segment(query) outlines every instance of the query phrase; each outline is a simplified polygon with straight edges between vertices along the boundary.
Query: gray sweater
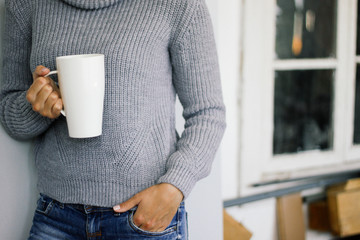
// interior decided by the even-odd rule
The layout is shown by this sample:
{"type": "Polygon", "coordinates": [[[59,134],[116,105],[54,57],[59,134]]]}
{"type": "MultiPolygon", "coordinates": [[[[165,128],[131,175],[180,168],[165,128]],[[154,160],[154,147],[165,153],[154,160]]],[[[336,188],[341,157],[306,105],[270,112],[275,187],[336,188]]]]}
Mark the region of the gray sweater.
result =
{"type": "Polygon", "coordinates": [[[6,23],[3,54],[3,76],[0,94],[0,119],[9,134],[18,139],[35,139],[35,159],[38,172],[38,191],[62,202],[85,204],[110,207],[126,200],[138,192],[155,184],[167,182],[179,188],[186,198],[197,181],[209,174],[212,162],[225,128],[225,109],[222,98],[217,57],[211,22],[204,0],[7,0],[6,5],[6,23]],[[80,139],[69,139],[65,117],[50,120],[33,111],[25,96],[33,80],[32,73],[37,65],[43,65],[54,71],[56,56],[101,53],[105,55],[106,84],[102,135],[94,138],[80,139]],[[175,99],[177,93],[184,110],[185,128],[180,138],[175,129],[175,99]]]}

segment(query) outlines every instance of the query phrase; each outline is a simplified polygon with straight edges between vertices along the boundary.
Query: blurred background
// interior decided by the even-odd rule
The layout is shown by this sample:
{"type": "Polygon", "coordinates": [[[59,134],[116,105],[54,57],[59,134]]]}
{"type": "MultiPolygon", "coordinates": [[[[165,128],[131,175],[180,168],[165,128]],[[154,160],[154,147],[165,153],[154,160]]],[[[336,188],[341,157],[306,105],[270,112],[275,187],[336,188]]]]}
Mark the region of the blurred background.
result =
{"type": "MultiPolygon", "coordinates": [[[[222,197],[227,204],[227,211],[253,234],[251,239],[331,239],[336,238],[328,231],[309,230],[308,205],[315,200],[326,200],[327,187],[357,175],[360,165],[360,40],[359,36],[360,22],[358,18],[360,11],[357,0],[242,0],[240,1],[220,1],[218,16],[218,43],[226,105],[228,109],[228,127],[221,150],[222,184],[222,197]],[[285,238],[281,233],[281,224],[279,205],[279,198],[295,192],[299,193],[302,201],[304,229],[304,237],[285,238]]],[[[329,222],[328,216],[323,216],[322,222],[329,222]]]]}
{"type": "MultiPolygon", "coordinates": [[[[212,17],[216,38],[221,71],[224,99],[227,109],[227,130],[215,161],[211,175],[206,179],[199,182],[188,200],[190,240],[223,240],[223,206],[236,222],[241,222],[252,234],[251,239],[260,240],[286,239],[279,233],[279,198],[297,192],[301,198],[301,219],[305,236],[296,239],[332,239],[336,237],[328,231],[320,231],[309,228],[308,209],[310,198],[324,200],[328,186],[357,176],[360,171],[360,21],[360,4],[355,0],[206,0],[212,17]]],[[[10,139],[0,126],[0,156],[1,162],[0,175],[1,207],[0,230],[6,239],[25,239],[29,230],[37,196],[36,187],[36,177],[31,150],[31,142],[20,142],[10,139]]],[[[177,104],[177,125],[180,132],[183,127],[182,108],[177,104]]],[[[4,13],[4,0],[0,0],[0,33],[3,33],[4,13]]],[[[329,220],[324,216],[324,222],[329,220]]]]}

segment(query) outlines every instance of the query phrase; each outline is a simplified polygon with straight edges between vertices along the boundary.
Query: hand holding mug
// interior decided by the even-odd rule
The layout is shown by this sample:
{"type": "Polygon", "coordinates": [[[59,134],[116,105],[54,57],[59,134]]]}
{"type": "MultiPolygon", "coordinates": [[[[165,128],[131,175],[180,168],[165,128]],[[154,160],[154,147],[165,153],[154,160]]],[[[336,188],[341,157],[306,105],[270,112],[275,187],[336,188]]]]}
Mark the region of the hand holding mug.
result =
{"type": "Polygon", "coordinates": [[[31,103],[33,110],[39,113],[43,116],[53,119],[58,117],[63,107],[63,103],[61,97],[59,89],[53,80],[49,77],[45,77],[50,71],[49,69],[39,64],[36,68],[33,74],[33,83],[28,90],[26,96],[27,100],[31,103]]]}
{"type": "Polygon", "coordinates": [[[102,126],[105,86],[105,67],[104,62],[105,56],[102,54],[82,54],[80,55],[69,55],[56,57],[56,69],[50,70],[42,66],[38,66],[33,74],[34,82],[27,92],[27,100],[32,104],[34,111],[38,112],[42,115],[51,118],[56,118],[61,114],[65,115],[70,138],[83,138],[96,137],[102,135],[102,126]],[[59,88],[49,76],[57,73],[58,76],[59,88]]]}

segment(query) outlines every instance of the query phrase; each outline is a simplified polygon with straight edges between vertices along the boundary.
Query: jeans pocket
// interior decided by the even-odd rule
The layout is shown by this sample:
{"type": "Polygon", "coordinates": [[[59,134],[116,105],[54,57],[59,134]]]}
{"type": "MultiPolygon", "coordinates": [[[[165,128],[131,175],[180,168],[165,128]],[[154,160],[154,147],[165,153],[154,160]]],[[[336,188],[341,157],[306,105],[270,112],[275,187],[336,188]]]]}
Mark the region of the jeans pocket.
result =
{"type": "Polygon", "coordinates": [[[158,232],[152,232],[144,230],[135,225],[134,220],[133,222],[133,217],[136,210],[130,210],[129,214],[128,215],[128,222],[131,228],[137,233],[144,236],[164,236],[169,234],[176,233],[176,232],[178,225],[178,211],[172,220],[170,224],[164,231],[158,232]]]}
{"type": "Polygon", "coordinates": [[[37,202],[36,212],[45,215],[49,215],[54,205],[54,201],[46,196],[41,194],[40,197],[37,202]]]}

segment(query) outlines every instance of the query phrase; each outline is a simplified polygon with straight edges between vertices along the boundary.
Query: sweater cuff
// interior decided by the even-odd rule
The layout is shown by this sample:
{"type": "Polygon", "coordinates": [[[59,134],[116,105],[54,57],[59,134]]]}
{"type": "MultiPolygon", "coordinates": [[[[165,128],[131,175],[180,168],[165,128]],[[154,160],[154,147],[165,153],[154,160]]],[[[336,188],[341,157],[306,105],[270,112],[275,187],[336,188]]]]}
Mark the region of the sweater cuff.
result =
{"type": "Polygon", "coordinates": [[[168,160],[168,168],[166,173],[158,179],[157,184],[164,183],[168,183],[173,185],[179,189],[182,193],[184,197],[184,200],[188,197],[191,191],[195,185],[197,181],[197,179],[195,175],[190,169],[183,165],[187,162],[181,155],[180,152],[176,152],[172,154],[168,160]]]}
{"type": "Polygon", "coordinates": [[[7,112],[2,117],[4,127],[8,134],[14,138],[21,140],[30,139],[37,136],[41,134],[50,126],[54,119],[50,119],[42,116],[40,114],[33,111],[30,103],[26,99],[26,93],[25,91],[17,96],[10,97],[6,100],[0,108],[2,107],[6,109],[1,111],[7,112]]]}

